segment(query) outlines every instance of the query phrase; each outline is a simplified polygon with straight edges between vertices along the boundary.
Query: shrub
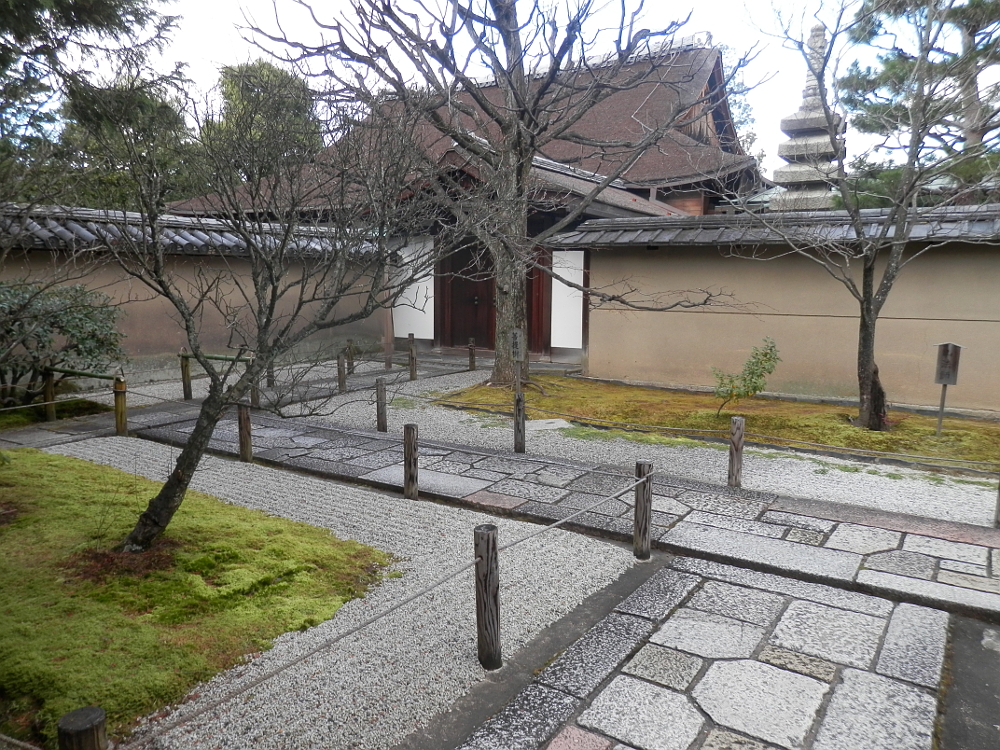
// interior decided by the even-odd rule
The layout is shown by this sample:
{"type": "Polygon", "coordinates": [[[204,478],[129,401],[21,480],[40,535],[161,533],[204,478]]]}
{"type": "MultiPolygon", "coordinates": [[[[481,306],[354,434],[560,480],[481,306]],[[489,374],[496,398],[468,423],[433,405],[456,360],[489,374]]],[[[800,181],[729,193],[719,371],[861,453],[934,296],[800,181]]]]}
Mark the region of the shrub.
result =
{"type": "Polygon", "coordinates": [[[717,417],[728,403],[736,403],[740,400],[757,394],[765,389],[767,376],[773,373],[780,359],[775,342],[768,336],[760,347],[753,347],[750,355],[739,374],[730,374],[713,367],[712,372],[716,379],[715,396],[723,400],[717,412],[717,417]]]}

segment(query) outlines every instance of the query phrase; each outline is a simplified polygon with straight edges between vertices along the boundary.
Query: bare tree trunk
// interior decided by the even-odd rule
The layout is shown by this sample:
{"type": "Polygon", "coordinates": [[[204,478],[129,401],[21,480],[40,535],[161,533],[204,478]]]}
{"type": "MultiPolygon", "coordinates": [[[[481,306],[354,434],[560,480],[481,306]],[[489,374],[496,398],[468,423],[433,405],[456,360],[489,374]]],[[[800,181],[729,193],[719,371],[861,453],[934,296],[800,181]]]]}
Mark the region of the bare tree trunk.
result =
{"type": "Polygon", "coordinates": [[[517,368],[521,368],[521,380],[527,379],[526,362],[515,362],[512,356],[510,341],[510,331],[519,328],[526,330],[527,320],[527,268],[522,258],[503,247],[502,257],[496,257],[499,253],[495,253],[494,261],[496,285],[496,308],[495,361],[490,382],[495,385],[509,385],[514,383],[517,372],[517,368]]]}
{"type": "Polygon", "coordinates": [[[875,328],[876,318],[873,312],[862,307],[859,330],[857,366],[859,389],[859,415],[855,426],[877,431],[887,430],[886,417],[886,394],[880,382],[877,366],[875,362],[875,328]]]}
{"type": "Polygon", "coordinates": [[[173,471],[157,495],[149,501],[147,508],[140,516],[134,528],[118,548],[132,553],[146,551],[165,530],[181,504],[196,469],[210,441],[217,423],[226,405],[225,399],[219,394],[210,393],[202,404],[196,424],[185,446],[178,457],[173,471]]]}

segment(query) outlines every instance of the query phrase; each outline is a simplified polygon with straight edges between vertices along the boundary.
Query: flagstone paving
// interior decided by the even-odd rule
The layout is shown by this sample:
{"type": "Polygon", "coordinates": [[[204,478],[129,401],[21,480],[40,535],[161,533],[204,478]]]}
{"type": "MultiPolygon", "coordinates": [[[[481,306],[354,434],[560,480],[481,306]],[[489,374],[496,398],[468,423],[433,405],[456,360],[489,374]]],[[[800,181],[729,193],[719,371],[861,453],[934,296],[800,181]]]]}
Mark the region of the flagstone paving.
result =
{"type": "Polygon", "coordinates": [[[571,715],[558,721],[525,716],[526,698],[511,703],[523,710],[503,710],[475,732],[458,750],[569,750],[882,750],[931,750],[938,705],[937,692],[944,662],[949,623],[947,612],[705,561],[678,558],[654,575],[639,590],[539,675],[525,691],[527,695],[553,689],[575,703],[556,703],[564,714],[572,704],[571,715]],[[638,614],[634,602],[653,592],[672,603],[667,607],[638,614]],[[730,617],[702,611],[699,607],[721,608],[731,601],[730,617]],[[588,680],[578,676],[587,673],[588,655],[594,655],[593,672],[588,680]]]}

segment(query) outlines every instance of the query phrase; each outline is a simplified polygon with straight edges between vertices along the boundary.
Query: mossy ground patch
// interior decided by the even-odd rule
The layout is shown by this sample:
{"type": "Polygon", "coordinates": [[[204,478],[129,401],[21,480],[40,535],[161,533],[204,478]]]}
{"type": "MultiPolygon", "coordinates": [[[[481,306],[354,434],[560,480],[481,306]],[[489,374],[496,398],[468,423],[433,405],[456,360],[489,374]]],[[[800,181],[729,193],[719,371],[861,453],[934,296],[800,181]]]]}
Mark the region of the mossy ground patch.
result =
{"type": "Polygon", "coordinates": [[[90,704],[107,710],[111,732],[122,732],[134,719],[178,699],[200,681],[239,662],[243,656],[264,650],[282,632],[310,627],[332,617],[345,601],[364,595],[367,587],[378,581],[389,556],[354,542],[337,540],[327,530],[266,515],[190,491],[165,536],[145,556],[114,552],[110,549],[122,539],[159,486],[154,482],[75,459],[23,449],[6,452],[9,463],[0,467],[0,506],[13,519],[0,525],[0,683],[0,732],[54,746],[56,721],[63,713],[90,704]]]}

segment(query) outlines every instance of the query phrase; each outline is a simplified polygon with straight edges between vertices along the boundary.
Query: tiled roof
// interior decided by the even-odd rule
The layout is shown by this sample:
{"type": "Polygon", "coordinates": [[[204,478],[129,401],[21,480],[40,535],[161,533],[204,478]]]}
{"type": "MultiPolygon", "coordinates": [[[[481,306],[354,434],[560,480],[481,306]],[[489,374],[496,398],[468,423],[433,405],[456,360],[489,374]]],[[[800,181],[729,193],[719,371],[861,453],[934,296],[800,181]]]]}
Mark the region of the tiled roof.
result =
{"type": "MultiPolygon", "coordinates": [[[[733,246],[848,242],[856,241],[856,235],[847,212],[842,211],[805,212],[648,218],[600,219],[585,222],[575,229],[552,238],[548,244],[560,248],[612,248],[642,246],[733,246]]],[[[914,243],[956,240],[1000,244],[1000,204],[923,209],[913,212],[908,239],[914,243]]],[[[868,209],[861,212],[866,236],[876,238],[885,227],[889,211],[885,209],[868,209]]]]}

